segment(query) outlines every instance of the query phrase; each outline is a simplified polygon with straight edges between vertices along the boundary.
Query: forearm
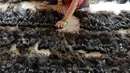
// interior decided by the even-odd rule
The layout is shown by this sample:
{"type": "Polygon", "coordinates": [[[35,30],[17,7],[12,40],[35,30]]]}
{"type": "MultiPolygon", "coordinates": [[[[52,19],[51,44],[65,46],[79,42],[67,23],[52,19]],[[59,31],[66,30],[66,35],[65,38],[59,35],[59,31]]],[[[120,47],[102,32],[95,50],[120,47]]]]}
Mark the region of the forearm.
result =
{"type": "Polygon", "coordinates": [[[77,7],[79,0],[73,0],[64,18],[64,19],[68,20],[73,14],[77,7]]]}

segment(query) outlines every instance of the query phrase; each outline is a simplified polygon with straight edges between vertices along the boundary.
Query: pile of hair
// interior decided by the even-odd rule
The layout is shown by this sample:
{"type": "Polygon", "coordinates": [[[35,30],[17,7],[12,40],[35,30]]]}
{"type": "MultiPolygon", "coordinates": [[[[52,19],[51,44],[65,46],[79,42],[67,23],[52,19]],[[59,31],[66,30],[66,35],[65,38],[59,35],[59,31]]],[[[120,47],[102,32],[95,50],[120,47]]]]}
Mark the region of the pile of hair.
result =
{"type": "Polygon", "coordinates": [[[71,72],[71,73],[75,72],[76,73],[108,73],[129,73],[130,65],[129,60],[130,62],[130,56],[127,54],[122,54],[124,53],[118,54],[108,54],[103,57],[99,58],[94,58],[90,57],[88,58],[83,54],[77,54],[71,51],[71,53],[69,50],[69,52],[65,54],[63,53],[57,53],[53,52],[53,54],[49,56],[47,56],[39,54],[24,54],[20,56],[13,55],[9,53],[2,53],[0,56],[2,60],[0,62],[1,68],[0,72],[3,73],[9,73],[13,72],[20,73],[48,73],[52,72],[57,73],[63,73],[63,72],[67,73],[71,72]]]}
{"type": "Polygon", "coordinates": [[[0,27],[0,73],[130,73],[130,35],[129,31],[125,34],[120,33],[117,31],[114,31],[123,28],[130,28],[130,13],[123,11],[118,15],[114,14],[115,13],[104,12],[100,12],[94,13],[88,12],[76,11],[74,15],[78,18],[79,18],[81,24],[80,27],[91,31],[81,30],[72,33],[70,32],[60,32],[52,28],[43,29],[44,26],[45,27],[53,27],[55,23],[59,20],[61,20],[64,15],[57,12],[53,10],[41,10],[43,11],[37,10],[36,12],[31,9],[23,9],[19,7],[15,9],[14,8],[13,6],[9,6],[6,10],[5,12],[0,11],[0,25],[4,27],[0,27]],[[98,57],[88,55],[89,53],[93,53],[94,52],[98,52],[102,54],[102,56],[96,56],[98,57]],[[15,26],[18,25],[18,28],[13,29],[10,26],[15,26]],[[6,29],[5,26],[9,26],[11,28],[6,29]],[[103,31],[105,30],[114,30],[112,31],[103,31]],[[49,53],[46,52],[49,51],[49,53]]]}
{"type": "Polygon", "coordinates": [[[0,14],[0,25],[3,26],[17,26],[15,25],[22,26],[37,27],[53,27],[56,23],[58,21],[62,19],[64,15],[57,12],[58,11],[52,10],[37,10],[35,11],[31,9],[25,9],[20,6],[20,5],[16,8],[14,8],[14,6],[9,5],[5,11],[1,11],[0,14]]]}
{"type": "Polygon", "coordinates": [[[17,46],[17,48],[21,49],[22,47],[22,51],[24,48],[28,48],[34,45],[38,42],[39,42],[39,49],[53,49],[53,48],[57,49],[57,50],[62,48],[62,50],[64,50],[70,47],[75,50],[84,50],[89,52],[93,52],[110,53],[125,52],[129,50],[130,48],[130,37],[124,37],[116,32],[109,32],[105,31],[99,32],[89,32],[81,31],[78,33],[60,32],[51,29],[47,30],[41,30],[37,28],[38,29],[32,28],[27,28],[23,27],[25,28],[18,29],[20,30],[12,31],[4,30],[0,30],[0,47],[7,47],[9,48],[12,44],[16,44],[17,46]]]}
{"type": "Polygon", "coordinates": [[[128,0],[102,0],[105,2],[116,2],[118,4],[124,4],[130,1],[128,0]]]}
{"type": "Polygon", "coordinates": [[[28,2],[34,1],[38,2],[49,1],[47,0],[0,0],[1,3],[7,3],[5,2],[13,3],[17,3],[27,1],[25,2],[29,1],[28,2]]]}
{"type": "Polygon", "coordinates": [[[122,11],[121,13],[117,15],[111,12],[101,11],[93,13],[92,12],[84,11],[77,11],[73,14],[80,20],[80,25],[81,23],[80,27],[85,29],[92,30],[96,30],[100,31],[107,30],[118,30],[124,28],[122,29],[126,29],[130,28],[130,13],[126,11],[122,11]]]}
{"type": "Polygon", "coordinates": [[[1,68],[0,72],[5,72],[9,73],[14,72],[19,73],[17,72],[25,73],[29,72],[30,73],[43,73],[54,72],[58,73],[65,72],[80,72],[78,73],[87,72],[93,73],[110,72],[110,73],[114,72],[118,73],[123,72],[129,72],[130,66],[130,56],[128,52],[129,52],[130,48],[130,36],[128,35],[122,35],[116,32],[110,32],[106,31],[98,32],[92,32],[80,31],[76,33],[64,32],[59,32],[52,29],[47,30],[43,30],[39,28],[35,28],[23,27],[25,28],[20,28],[17,30],[10,31],[3,29],[0,30],[0,41],[1,39],[0,46],[0,52],[1,50],[0,59],[0,68],[1,68]],[[49,56],[45,55],[43,53],[39,53],[33,52],[35,53],[29,53],[31,52],[29,51],[34,49],[29,47],[34,46],[36,42],[39,42],[38,46],[38,50],[46,50],[44,49],[50,50],[51,54],[49,56]],[[87,57],[85,54],[76,52],[79,50],[83,50],[88,52],[86,53],[93,52],[100,52],[105,55],[101,57],[97,58],[91,57],[87,57]],[[17,55],[16,52],[11,52],[9,48],[10,48],[12,44],[16,44],[16,47],[20,55],[17,55]]]}

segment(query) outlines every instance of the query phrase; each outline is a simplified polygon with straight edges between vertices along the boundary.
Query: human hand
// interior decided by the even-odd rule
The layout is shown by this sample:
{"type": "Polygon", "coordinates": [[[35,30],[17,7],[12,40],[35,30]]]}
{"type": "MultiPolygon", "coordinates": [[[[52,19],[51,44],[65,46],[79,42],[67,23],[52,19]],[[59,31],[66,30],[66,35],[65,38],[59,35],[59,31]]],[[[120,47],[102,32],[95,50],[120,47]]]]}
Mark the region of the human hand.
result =
{"type": "Polygon", "coordinates": [[[41,6],[45,7],[48,6],[49,2],[45,1],[42,3],[40,3],[40,7],[41,6]]]}
{"type": "Polygon", "coordinates": [[[59,28],[63,28],[64,26],[68,24],[69,23],[64,21],[60,20],[62,21],[58,21],[55,26],[59,28]]]}
{"type": "Polygon", "coordinates": [[[57,12],[65,14],[63,13],[65,13],[65,9],[63,5],[58,5],[57,10],[57,12]]]}

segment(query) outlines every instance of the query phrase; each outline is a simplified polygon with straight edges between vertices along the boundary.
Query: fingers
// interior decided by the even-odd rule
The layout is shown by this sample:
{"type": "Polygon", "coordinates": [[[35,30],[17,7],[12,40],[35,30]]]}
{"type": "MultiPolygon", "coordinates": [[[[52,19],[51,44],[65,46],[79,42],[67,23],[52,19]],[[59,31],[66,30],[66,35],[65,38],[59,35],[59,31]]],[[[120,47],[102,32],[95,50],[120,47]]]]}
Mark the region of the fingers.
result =
{"type": "Polygon", "coordinates": [[[57,8],[57,12],[60,13],[61,13],[61,12],[60,8],[57,8]]]}
{"type": "Polygon", "coordinates": [[[65,14],[65,10],[64,7],[61,11],[61,13],[65,14]]]}
{"type": "Polygon", "coordinates": [[[59,6],[57,9],[58,14],[59,13],[63,13],[64,15],[65,11],[65,8],[63,6],[59,6]]]}
{"type": "Polygon", "coordinates": [[[60,8],[58,8],[57,11],[58,13],[62,13],[64,11],[60,8]]]}
{"type": "Polygon", "coordinates": [[[64,8],[62,13],[65,14],[65,10],[64,8]]]}
{"type": "Polygon", "coordinates": [[[57,22],[55,26],[59,28],[61,28],[66,24],[64,22],[60,21],[58,22],[57,22]]]}
{"type": "Polygon", "coordinates": [[[64,9],[58,9],[58,11],[57,9],[58,13],[63,13],[64,15],[65,11],[64,9]]]}
{"type": "Polygon", "coordinates": [[[42,2],[44,3],[40,3],[40,6],[44,6],[44,7],[48,5],[48,2],[42,2]]]}
{"type": "Polygon", "coordinates": [[[56,26],[60,28],[61,27],[63,27],[62,23],[63,24],[62,22],[57,22],[56,26]]]}

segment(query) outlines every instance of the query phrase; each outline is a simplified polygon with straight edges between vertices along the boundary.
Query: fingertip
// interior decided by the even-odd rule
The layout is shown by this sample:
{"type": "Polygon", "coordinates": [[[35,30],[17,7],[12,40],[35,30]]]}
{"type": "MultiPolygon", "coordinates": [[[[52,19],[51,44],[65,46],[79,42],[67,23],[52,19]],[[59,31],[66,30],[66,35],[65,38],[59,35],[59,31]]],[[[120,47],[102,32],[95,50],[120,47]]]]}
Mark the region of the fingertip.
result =
{"type": "Polygon", "coordinates": [[[60,27],[60,25],[57,25],[57,27],[60,27]]]}

